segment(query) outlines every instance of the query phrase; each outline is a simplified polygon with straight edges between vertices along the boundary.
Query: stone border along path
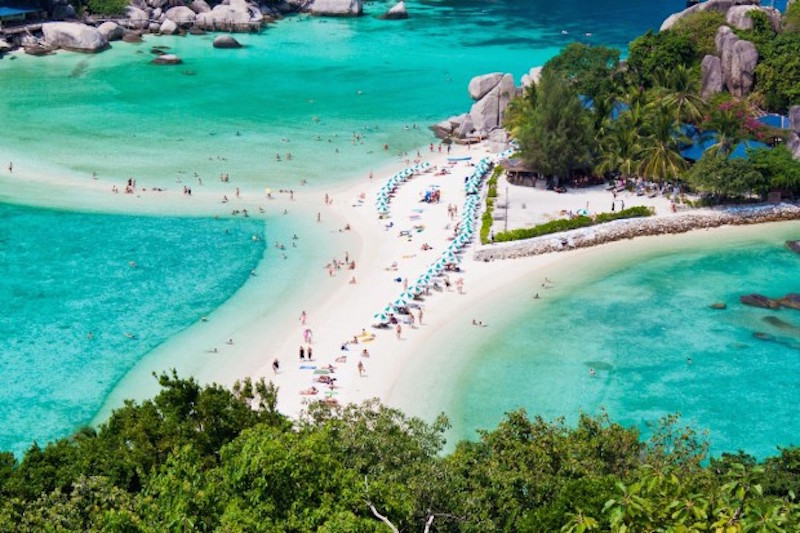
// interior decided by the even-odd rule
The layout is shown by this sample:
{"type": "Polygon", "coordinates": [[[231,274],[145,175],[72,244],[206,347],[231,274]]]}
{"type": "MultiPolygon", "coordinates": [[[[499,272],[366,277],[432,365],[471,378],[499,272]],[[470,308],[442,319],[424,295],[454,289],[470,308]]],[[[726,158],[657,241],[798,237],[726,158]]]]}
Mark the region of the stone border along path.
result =
{"type": "Polygon", "coordinates": [[[478,261],[488,261],[509,259],[601,245],[606,243],[643,236],[683,233],[698,229],[716,228],[725,225],[744,225],[793,220],[800,220],[800,206],[788,203],[741,207],[731,207],[714,210],[705,210],[677,216],[642,218],[619,220],[584,228],[512,242],[483,246],[476,250],[473,257],[478,261]]]}
{"type": "Polygon", "coordinates": [[[398,172],[389,178],[379,191],[376,198],[376,208],[380,217],[388,216],[389,210],[389,205],[391,201],[391,196],[398,188],[402,183],[410,179],[416,174],[426,172],[432,165],[428,162],[423,162],[398,172]]]}
{"type": "Polygon", "coordinates": [[[508,150],[491,157],[484,157],[478,163],[470,176],[465,179],[465,191],[467,195],[462,208],[462,215],[457,232],[453,240],[440,255],[438,260],[429,266],[426,272],[420,275],[417,280],[392,303],[388,305],[380,312],[375,314],[374,318],[384,324],[388,322],[388,315],[396,312],[397,308],[406,306],[418,295],[422,294],[429,286],[433,278],[440,275],[447,265],[451,263],[460,263],[461,259],[456,255],[463,251],[474,239],[475,233],[475,225],[481,203],[480,192],[485,178],[490,172],[497,161],[510,155],[514,150],[508,150]]]}

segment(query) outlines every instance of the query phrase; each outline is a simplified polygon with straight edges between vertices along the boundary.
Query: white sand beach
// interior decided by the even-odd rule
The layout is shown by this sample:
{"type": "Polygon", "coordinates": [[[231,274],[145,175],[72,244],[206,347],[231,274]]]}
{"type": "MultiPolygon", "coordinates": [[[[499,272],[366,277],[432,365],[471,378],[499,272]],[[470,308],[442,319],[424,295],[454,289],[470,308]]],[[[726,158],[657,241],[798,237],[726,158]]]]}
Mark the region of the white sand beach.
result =
{"type": "MultiPolygon", "coordinates": [[[[333,399],[340,403],[357,402],[374,397],[401,406],[420,399],[428,383],[397,383],[415,373],[405,371],[431,360],[431,373],[442,368],[442,358],[458,357],[442,349],[449,337],[479,335],[481,329],[472,325],[472,320],[499,327],[504,315],[496,311],[503,300],[525,301],[535,295],[515,288],[536,286],[544,278],[561,285],[568,272],[571,280],[581,279],[591,269],[595,274],[605,258],[632,257],[640,253],[703,242],[706,232],[644,238],[588,249],[490,263],[476,262],[467,247],[460,265],[462,272],[449,272],[450,288],[432,292],[417,303],[424,317],[414,325],[403,324],[399,338],[394,329],[373,329],[374,317],[403,292],[405,279],[410,284],[436,260],[451,240],[465,197],[464,179],[481,157],[490,155],[485,146],[454,146],[452,153],[423,150],[421,161],[430,163],[431,169],[402,184],[391,201],[389,218],[380,219],[375,206],[376,194],[389,176],[410,164],[396,159],[374,173],[371,180],[364,175],[337,187],[298,186],[292,195],[272,190],[271,199],[261,190],[242,188],[237,197],[234,183],[194,188],[189,198],[177,182],[166,191],[153,190],[163,184],[148,184],[134,194],[110,193],[110,182],[73,176],[56,180],[45,173],[21,173],[0,178],[0,190],[14,188],[14,198],[25,203],[111,212],[231,216],[231,210],[247,210],[254,217],[276,216],[287,209],[293,217],[301,217],[311,237],[304,243],[332,255],[318,264],[304,264],[302,283],[286,289],[278,312],[266,312],[262,302],[274,294],[268,280],[253,278],[205,321],[200,321],[143,358],[113,391],[94,421],[99,422],[126,397],[145,398],[158,387],[150,374],[173,367],[204,382],[214,381],[227,385],[246,376],[266,378],[279,386],[279,409],[296,416],[310,400],[333,399]],[[428,190],[440,190],[440,203],[426,203],[420,200],[428,190]],[[356,268],[326,268],[326,263],[353,261],[356,268]],[[299,350],[313,350],[313,360],[300,361],[299,350]],[[322,375],[335,379],[333,388],[316,380],[322,375]],[[459,214],[450,219],[448,205],[458,206],[459,214]],[[448,157],[471,156],[471,160],[448,162],[448,157]],[[331,374],[314,373],[330,365],[336,368],[331,374]],[[300,394],[313,386],[318,392],[312,395],[300,394]],[[463,292],[455,289],[459,278],[463,280],[463,292]],[[301,312],[306,312],[307,323],[301,324],[301,312]],[[440,168],[448,168],[449,174],[439,175],[440,168]],[[272,371],[275,359],[279,364],[278,372],[272,371]],[[303,338],[310,329],[310,341],[303,338]]],[[[589,212],[609,212],[614,198],[603,186],[562,193],[508,185],[500,181],[500,201],[509,188],[511,228],[530,225],[588,207],[589,212]]],[[[660,216],[672,215],[667,197],[650,198],[624,192],[617,197],[628,207],[647,204],[660,216]]],[[[756,226],[715,229],[715,240],[724,236],[747,238],[759,234],[756,226]]]]}

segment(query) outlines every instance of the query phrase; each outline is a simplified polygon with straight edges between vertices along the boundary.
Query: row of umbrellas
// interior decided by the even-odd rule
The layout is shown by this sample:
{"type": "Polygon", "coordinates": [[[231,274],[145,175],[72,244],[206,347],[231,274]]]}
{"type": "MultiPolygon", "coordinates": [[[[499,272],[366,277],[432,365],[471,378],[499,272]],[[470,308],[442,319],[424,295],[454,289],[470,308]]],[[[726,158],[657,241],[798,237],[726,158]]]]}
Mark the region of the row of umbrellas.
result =
{"type": "Polygon", "coordinates": [[[462,219],[454,239],[444,250],[437,261],[429,266],[426,271],[393,302],[385,307],[382,312],[376,314],[375,318],[381,323],[387,323],[391,315],[399,308],[407,306],[415,296],[423,293],[432,280],[443,271],[448,264],[457,264],[461,262],[461,258],[457,255],[468,244],[473,240],[479,204],[478,192],[482,181],[493,165],[488,158],[483,158],[475,167],[474,171],[467,179],[465,184],[467,195],[462,210],[462,219]]]}
{"type": "Polygon", "coordinates": [[[380,215],[386,215],[389,211],[390,195],[397,189],[399,185],[407,180],[416,173],[424,171],[432,165],[428,162],[423,162],[403,170],[391,176],[378,192],[376,202],[376,209],[380,215]]]}

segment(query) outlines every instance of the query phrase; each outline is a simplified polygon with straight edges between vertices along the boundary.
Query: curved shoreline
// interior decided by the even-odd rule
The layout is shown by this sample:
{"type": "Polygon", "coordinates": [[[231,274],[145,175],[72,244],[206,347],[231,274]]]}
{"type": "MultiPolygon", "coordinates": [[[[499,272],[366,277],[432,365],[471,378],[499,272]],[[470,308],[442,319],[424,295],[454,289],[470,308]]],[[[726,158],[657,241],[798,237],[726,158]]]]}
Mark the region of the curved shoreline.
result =
{"type": "Polygon", "coordinates": [[[510,243],[500,243],[478,248],[474,253],[474,260],[485,262],[531,256],[602,245],[607,243],[639,237],[686,233],[694,230],[716,228],[722,226],[737,226],[796,220],[800,219],[800,206],[784,203],[776,205],[762,205],[751,207],[730,207],[719,210],[703,210],[675,216],[628,219],[615,221],[595,226],[528,239],[510,243]]]}

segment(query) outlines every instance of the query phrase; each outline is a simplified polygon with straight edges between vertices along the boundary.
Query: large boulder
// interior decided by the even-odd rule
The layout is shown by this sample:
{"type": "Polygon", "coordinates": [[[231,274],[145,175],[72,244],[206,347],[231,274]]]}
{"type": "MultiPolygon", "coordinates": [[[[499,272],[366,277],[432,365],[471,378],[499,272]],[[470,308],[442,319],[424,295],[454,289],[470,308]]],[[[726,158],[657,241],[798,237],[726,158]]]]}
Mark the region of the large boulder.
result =
{"type": "Polygon", "coordinates": [[[791,106],[789,110],[789,114],[790,126],[793,131],[800,133],[800,105],[794,105],[796,106],[791,106]]]}
{"type": "Polygon", "coordinates": [[[0,54],[10,51],[13,47],[4,39],[0,39],[0,54]]]}
{"type": "Polygon", "coordinates": [[[359,16],[363,14],[363,9],[361,0],[313,0],[308,7],[308,11],[312,14],[316,15],[331,16],[359,16]]]}
{"type": "Polygon", "coordinates": [[[716,94],[722,92],[723,88],[723,83],[722,64],[720,58],[712,55],[706,55],[703,59],[701,64],[702,74],[702,88],[701,93],[704,99],[716,94]]]}
{"type": "Polygon", "coordinates": [[[143,10],[130,4],[126,9],[126,16],[128,20],[127,24],[128,28],[141,29],[147,28],[149,24],[149,18],[147,13],[143,10]]]}
{"type": "Polygon", "coordinates": [[[752,29],[754,25],[752,14],[755,12],[763,13],[769,21],[773,31],[778,32],[781,30],[782,18],[780,11],[771,7],[763,7],[756,5],[738,5],[730,8],[726,14],[726,23],[730,26],[744,30],[752,29]]]}
{"type": "Polygon", "coordinates": [[[168,9],[165,14],[167,19],[168,19],[180,26],[188,27],[194,23],[197,15],[193,10],[185,6],[179,6],[168,9]]]}
{"type": "Polygon", "coordinates": [[[109,42],[114,41],[122,39],[124,33],[124,29],[116,23],[111,21],[103,22],[97,29],[109,42]]]}
{"type": "Polygon", "coordinates": [[[178,33],[178,26],[173,20],[169,19],[164,20],[159,27],[158,32],[165,35],[170,35],[178,33]]]}
{"type": "Polygon", "coordinates": [[[758,59],[758,53],[753,43],[740,39],[728,26],[723,26],[718,29],[715,39],[717,50],[721,58],[721,65],[724,85],[733,96],[740,97],[747,95],[751,91],[753,84],[753,75],[758,59]]]}
{"type": "Polygon", "coordinates": [[[503,73],[497,72],[474,77],[469,81],[468,90],[471,98],[476,101],[481,99],[499,84],[503,77],[503,73]]]}
{"type": "Polygon", "coordinates": [[[687,16],[697,12],[708,11],[717,11],[726,14],[731,7],[742,5],[759,5],[761,0],[708,0],[690,7],[680,12],[671,15],[661,24],[660,31],[664,31],[673,27],[678,21],[687,16]]]}
{"type": "Polygon", "coordinates": [[[738,40],[733,47],[730,72],[724,73],[725,84],[732,96],[741,97],[746,96],[751,92],[754,81],[754,73],[758,60],[759,55],[755,46],[752,42],[742,40],[738,40]]]}
{"type": "Polygon", "coordinates": [[[215,38],[213,42],[213,47],[221,49],[235,49],[243,47],[236,39],[229,35],[220,35],[215,38]]]}
{"type": "Polygon", "coordinates": [[[522,88],[527,88],[540,82],[543,67],[538,66],[530,69],[528,73],[522,76],[521,80],[521,84],[522,88]]]}
{"type": "Polygon", "coordinates": [[[494,129],[502,125],[504,111],[511,99],[516,94],[513,76],[509,74],[505,74],[500,77],[499,83],[472,106],[470,114],[475,129],[479,132],[488,133],[494,129]]]}
{"type": "Polygon", "coordinates": [[[405,2],[401,0],[398,3],[387,11],[382,18],[388,20],[400,20],[408,18],[408,13],[405,6],[405,2]]]}
{"type": "Polygon", "coordinates": [[[146,0],[146,4],[151,8],[155,9],[159,9],[167,7],[169,7],[169,3],[168,0],[146,0]]]}
{"type": "Polygon", "coordinates": [[[451,117],[432,126],[431,128],[436,136],[441,139],[455,138],[462,139],[467,137],[473,132],[474,128],[470,115],[466,113],[461,115],[451,117]]]}
{"type": "Polygon", "coordinates": [[[208,3],[204,0],[193,0],[189,7],[193,11],[197,14],[203,13],[207,13],[211,11],[211,8],[208,3]]]}
{"type": "Polygon", "coordinates": [[[499,116],[498,127],[502,127],[505,110],[513,97],[516,95],[516,89],[514,79],[511,74],[505,74],[498,85],[499,95],[499,101],[498,110],[499,116]]]}
{"type": "Polygon", "coordinates": [[[249,31],[251,24],[251,18],[249,10],[244,10],[228,5],[216,5],[210,12],[198,14],[195,21],[196,26],[202,29],[208,30],[227,31],[249,31]]]}
{"type": "Polygon", "coordinates": [[[795,132],[790,132],[789,138],[787,142],[787,146],[795,159],[800,160],[800,135],[795,132]]]}
{"type": "Polygon", "coordinates": [[[51,22],[43,24],[42,29],[44,39],[49,45],[59,47],[68,50],[95,53],[103,50],[108,47],[108,40],[95,28],[82,23],[60,22],[51,22]]]}
{"type": "Polygon", "coordinates": [[[182,63],[182,60],[177,55],[171,54],[164,54],[155,57],[151,62],[157,65],[174,65],[182,63]]]}

